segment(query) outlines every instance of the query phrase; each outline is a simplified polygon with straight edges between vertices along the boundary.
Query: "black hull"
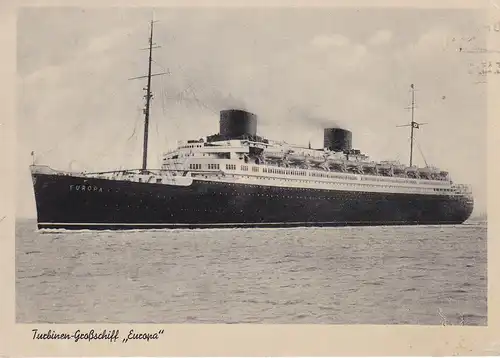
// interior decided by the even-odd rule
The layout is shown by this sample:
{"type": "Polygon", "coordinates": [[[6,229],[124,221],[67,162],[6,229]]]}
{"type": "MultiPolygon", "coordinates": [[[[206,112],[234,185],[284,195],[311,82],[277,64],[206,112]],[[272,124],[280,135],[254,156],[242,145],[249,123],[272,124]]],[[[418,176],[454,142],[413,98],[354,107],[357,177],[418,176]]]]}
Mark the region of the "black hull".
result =
{"type": "Polygon", "coordinates": [[[103,230],[183,228],[278,227],[371,226],[390,225],[458,225],[468,219],[473,209],[473,198],[462,196],[428,195],[325,190],[225,183],[194,180],[191,186],[181,186],[75,177],[66,175],[33,174],[34,187],[39,229],[82,229],[103,230]]]}

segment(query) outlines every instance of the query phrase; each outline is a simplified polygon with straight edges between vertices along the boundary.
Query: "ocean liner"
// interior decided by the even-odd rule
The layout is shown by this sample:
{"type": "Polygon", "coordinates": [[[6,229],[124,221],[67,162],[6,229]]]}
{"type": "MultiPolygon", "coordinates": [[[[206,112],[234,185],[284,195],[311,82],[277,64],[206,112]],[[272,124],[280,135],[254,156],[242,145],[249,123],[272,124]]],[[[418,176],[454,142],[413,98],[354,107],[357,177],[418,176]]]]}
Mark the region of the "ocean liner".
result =
{"type": "Polygon", "coordinates": [[[71,229],[112,230],[156,228],[282,227],[381,225],[431,225],[460,224],[469,218],[473,209],[473,196],[468,185],[453,183],[448,172],[430,166],[420,167],[413,165],[413,145],[414,131],[422,124],[414,121],[414,88],[412,84],[412,120],[408,126],[411,132],[410,159],[409,166],[395,161],[374,162],[359,150],[352,148],[352,132],[342,128],[324,128],[324,147],[319,149],[273,141],[257,134],[258,115],[236,108],[220,110],[219,133],[200,139],[179,142],[177,149],[163,154],[161,169],[147,169],[148,132],[152,94],[151,89],[151,69],[153,42],[153,21],[149,41],[149,66],[145,91],[143,160],[141,169],[119,170],[92,173],[60,171],[35,163],[30,167],[34,190],[38,229],[71,229]]]}

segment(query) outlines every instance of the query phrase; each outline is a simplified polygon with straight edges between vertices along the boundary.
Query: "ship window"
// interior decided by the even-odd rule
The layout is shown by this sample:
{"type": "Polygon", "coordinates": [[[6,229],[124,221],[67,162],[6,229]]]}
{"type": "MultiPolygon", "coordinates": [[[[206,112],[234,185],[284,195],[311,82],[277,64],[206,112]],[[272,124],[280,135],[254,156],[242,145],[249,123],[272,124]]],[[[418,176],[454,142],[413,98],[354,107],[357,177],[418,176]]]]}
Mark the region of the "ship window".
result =
{"type": "Polygon", "coordinates": [[[252,171],[255,172],[259,172],[259,168],[257,167],[252,167],[252,171]]]}
{"type": "Polygon", "coordinates": [[[156,181],[156,183],[161,183],[162,181],[162,179],[161,178],[157,178],[156,181]]]}

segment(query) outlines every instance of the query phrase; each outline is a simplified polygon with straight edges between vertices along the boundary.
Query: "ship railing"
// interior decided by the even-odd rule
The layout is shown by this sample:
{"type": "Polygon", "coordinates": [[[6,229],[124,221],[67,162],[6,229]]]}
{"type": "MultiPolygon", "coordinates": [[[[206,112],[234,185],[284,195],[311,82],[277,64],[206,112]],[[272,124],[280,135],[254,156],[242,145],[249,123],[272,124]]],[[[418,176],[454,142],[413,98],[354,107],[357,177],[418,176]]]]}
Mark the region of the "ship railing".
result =
{"type": "Polygon", "coordinates": [[[174,169],[168,168],[170,169],[145,169],[147,170],[139,169],[124,169],[107,171],[93,172],[85,172],[81,175],[88,176],[102,176],[102,175],[106,176],[113,175],[113,176],[120,175],[135,175],[139,174],[146,175],[157,175],[166,172],[183,172],[183,169],[174,169]]]}

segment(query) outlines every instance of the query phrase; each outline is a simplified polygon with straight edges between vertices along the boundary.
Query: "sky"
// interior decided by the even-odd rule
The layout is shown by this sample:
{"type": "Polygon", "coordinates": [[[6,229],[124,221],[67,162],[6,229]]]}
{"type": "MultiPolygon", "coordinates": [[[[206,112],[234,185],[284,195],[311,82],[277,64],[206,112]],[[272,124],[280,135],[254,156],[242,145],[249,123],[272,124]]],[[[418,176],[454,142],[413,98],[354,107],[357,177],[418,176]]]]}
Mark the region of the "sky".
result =
{"type": "Polygon", "coordinates": [[[159,168],[162,153],[175,147],[178,140],[195,139],[218,132],[218,111],[230,107],[244,108],[258,115],[258,134],[266,138],[322,148],[323,126],[340,126],[353,131],[353,146],[376,160],[409,161],[409,127],[396,127],[411,121],[409,85],[417,87],[415,121],[427,123],[417,130],[414,163],[423,166],[427,163],[449,171],[454,181],[471,184],[476,199],[475,214],[486,212],[486,167],[487,89],[482,78],[470,71],[482,58],[463,50],[484,46],[486,37],[484,13],[471,10],[429,10],[405,8],[326,8],[320,9],[246,8],[242,9],[178,8],[44,8],[21,8],[18,13],[17,50],[17,177],[17,216],[36,217],[32,184],[29,172],[33,150],[37,162],[57,169],[93,171],[140,167],[142,161],[143,99],[145,80],[129,80],[147,73],[147,50],[150,19],[156,19],[154,42],[161,47],[154,50],[153,73],[168,72],[152,79],[154,95],[150,126],[149,167],[159,168]]]}

